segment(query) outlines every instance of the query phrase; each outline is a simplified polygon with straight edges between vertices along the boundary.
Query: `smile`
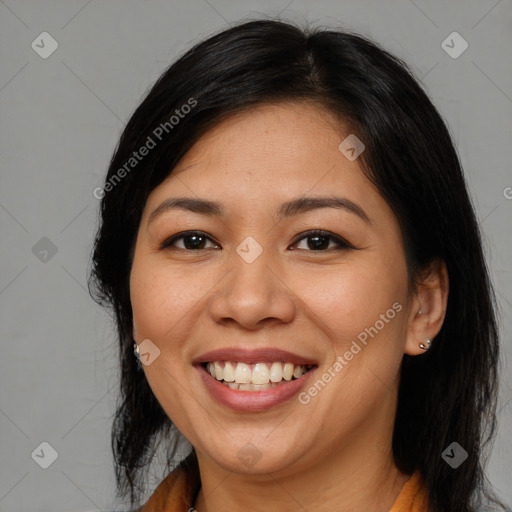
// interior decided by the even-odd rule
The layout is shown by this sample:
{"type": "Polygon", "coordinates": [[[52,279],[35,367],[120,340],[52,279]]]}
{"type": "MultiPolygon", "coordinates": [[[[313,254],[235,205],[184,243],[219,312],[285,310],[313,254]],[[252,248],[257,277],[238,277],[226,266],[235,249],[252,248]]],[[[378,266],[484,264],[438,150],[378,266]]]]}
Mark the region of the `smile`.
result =
{"type": "Polygon", "coordinates": [[[241,391],[262,391],[274,388],[287,382],[301,378],[305,374],[314,367],[309,365],[296,364],[289,362],[284,363],[280,362],[260,362],[252,364],[248,364],[243,362],[223,361],[207,362],[204,366],[207,372],[215,379],[231,389],[241,391]]]}
{"type": "Polygon", "coordinates": [[[219,404],[241,412],[255,412],[267,410],[290,401],[303,389],[314,376],[318,368],[318,362],[314,359],[271,347],[248,349],[234,347],[210,351],[195,358],[192,362],[197,371],[207,393],[213,400],[219,404]]]}

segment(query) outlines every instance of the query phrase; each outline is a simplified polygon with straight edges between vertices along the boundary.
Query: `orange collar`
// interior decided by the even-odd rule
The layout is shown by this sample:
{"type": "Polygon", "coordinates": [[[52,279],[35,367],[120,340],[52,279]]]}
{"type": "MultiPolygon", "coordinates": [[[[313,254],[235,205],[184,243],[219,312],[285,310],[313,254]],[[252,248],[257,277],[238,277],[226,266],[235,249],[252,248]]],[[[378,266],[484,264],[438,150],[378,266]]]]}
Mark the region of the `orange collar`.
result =
{"type": "MultiPolygon", "coordinates": [[[[200,481],[195,453],[188,457],[160,483],[146,504],[142,507],[141,512],[188,512],[192,507],[200,488],[200,481]]],[[[390,512],[428,512],[427,490],[423,483],[420,473],[416,471],[406,482],[392,507],[390,512]]]]}
{"type": "Polygon", "coordinates": [[[420,472],[416,471],[406,482],[391,509],[390,512],[428,512],[428,492],[423,482],[420,472]]]}

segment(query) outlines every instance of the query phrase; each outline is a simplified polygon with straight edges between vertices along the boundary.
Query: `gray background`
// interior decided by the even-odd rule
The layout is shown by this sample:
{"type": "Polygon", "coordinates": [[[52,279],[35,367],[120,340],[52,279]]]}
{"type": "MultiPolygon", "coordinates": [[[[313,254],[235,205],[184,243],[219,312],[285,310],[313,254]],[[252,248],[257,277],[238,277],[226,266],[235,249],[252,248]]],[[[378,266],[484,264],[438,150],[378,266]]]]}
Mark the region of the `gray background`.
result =
{"type": "MultiPolygon", "coordinates": [[[[0,0],[0,87],[1,121],[0,153],[2,164],[0,199],[1,254],[0,295],[2,354],[0,361],[0,511],[75,511],[124,509],[115,500],[109,433],[117,385],[114,330],[108,315],[92,302],[85,288],[98,205],[92,190],[101,185],[110,158],[122,128],[148,88],[176,56],[196,42],[238,20],[262,14],[325,26],[341,26],[369,36],[408,62],[447,121],[457,143],[474,203],[484,231],[486,249],[501,308],[500,321],[503,344],[503,376],[500,395],[499,430],[488,468],[489,478],[506,501],[512,504],[512,415],[510,373],[511,360],[512,260],[511,232],[512,194],[511,152],[512,118],[512,4],[511,0],[447,1],[318,0],[242,1],[218,0],[164,1],[42,1],[0,0]],[[440,45],[455,30],[470,44],[467,50],[454,60],[440,45]],[[56,51],[44,60],[30,45],[45,30],[59,43],[56,51]],[[49,469],[42,469],[34,460],[50,462],[50,451],[37,447],[46,440],[59,455],[49,469]],[[58,251],[43,253],[52,245],[41,237],[47,237],[58,251]]],[[[158,464],[153,467],[153,487],[161,477],[158,464]]]]}

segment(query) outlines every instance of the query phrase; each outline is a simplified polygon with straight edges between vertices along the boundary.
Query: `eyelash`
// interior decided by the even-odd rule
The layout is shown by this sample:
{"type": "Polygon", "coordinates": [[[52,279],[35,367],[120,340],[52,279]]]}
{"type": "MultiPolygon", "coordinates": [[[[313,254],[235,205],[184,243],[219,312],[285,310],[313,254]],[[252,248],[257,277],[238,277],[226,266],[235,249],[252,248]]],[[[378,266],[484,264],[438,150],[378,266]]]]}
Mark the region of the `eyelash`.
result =
{"type": "MultiPolygon", "coordinates": [[[[312,230],[301,234],[301,236],[294,241],[293,246],[305,239],[317,236],[330,239],[338,245],[334,250],[339,250],[354,249],[356,248],[344,239],[327,231],[321,230],[312,230]]],[[[172,244],[181,239],[191,236],[198,236],[203,237],[215,244],[218,245],[211,237],[204,232],[200,231],[186,231],[172,236],[161,244],[160,249],[176,249],[193,252],[198,252],[206,249],[189,249],[172,247],[172,244]]],[[[309,252],[318,253],[331,251],[333,248],[320,250],[306,250],[309,252]]]]}

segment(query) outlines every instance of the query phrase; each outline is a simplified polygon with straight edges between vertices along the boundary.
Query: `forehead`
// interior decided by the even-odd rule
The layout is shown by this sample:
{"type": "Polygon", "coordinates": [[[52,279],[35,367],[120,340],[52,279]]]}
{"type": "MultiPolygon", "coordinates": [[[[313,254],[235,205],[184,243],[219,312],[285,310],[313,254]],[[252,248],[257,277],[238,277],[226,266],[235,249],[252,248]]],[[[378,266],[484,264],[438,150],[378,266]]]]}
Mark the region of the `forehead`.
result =
{"type": "Polygon", "coordinates": [[[166,194],[177,192],[210,197],[229,197],[233,201],[258,201],[261,206],[272,200],[281,201],[290,196],[348,192],[359,197],[377,192],[362,171],[357,160],[351,161],[340,151],[339,146],[350,133],[346,125],[330,111],[310,102],[288,103],[266,104],[235,115],[218,124],[199,139],[181,160],[169,176],[150,196],[151,202],[164,199],[166,194]]]}
{"type": "Polygon", "coordinates": [[[233,115],[215,126],[200,138],[178,165],[172,174],[178,174],[192,159],[212,157],[226,159],[223,163],[235,162],[245,168],[250,168],[254,162],[276,162],[292,161],[301,158],[317,158],[322,153],[327,159],[337,153],[328,150],[333,149],[337,151],[338,146],[347,130],[333,113],[318,105],[311,102],[284,102],[286,103],[264,104],[233,115]]]}

